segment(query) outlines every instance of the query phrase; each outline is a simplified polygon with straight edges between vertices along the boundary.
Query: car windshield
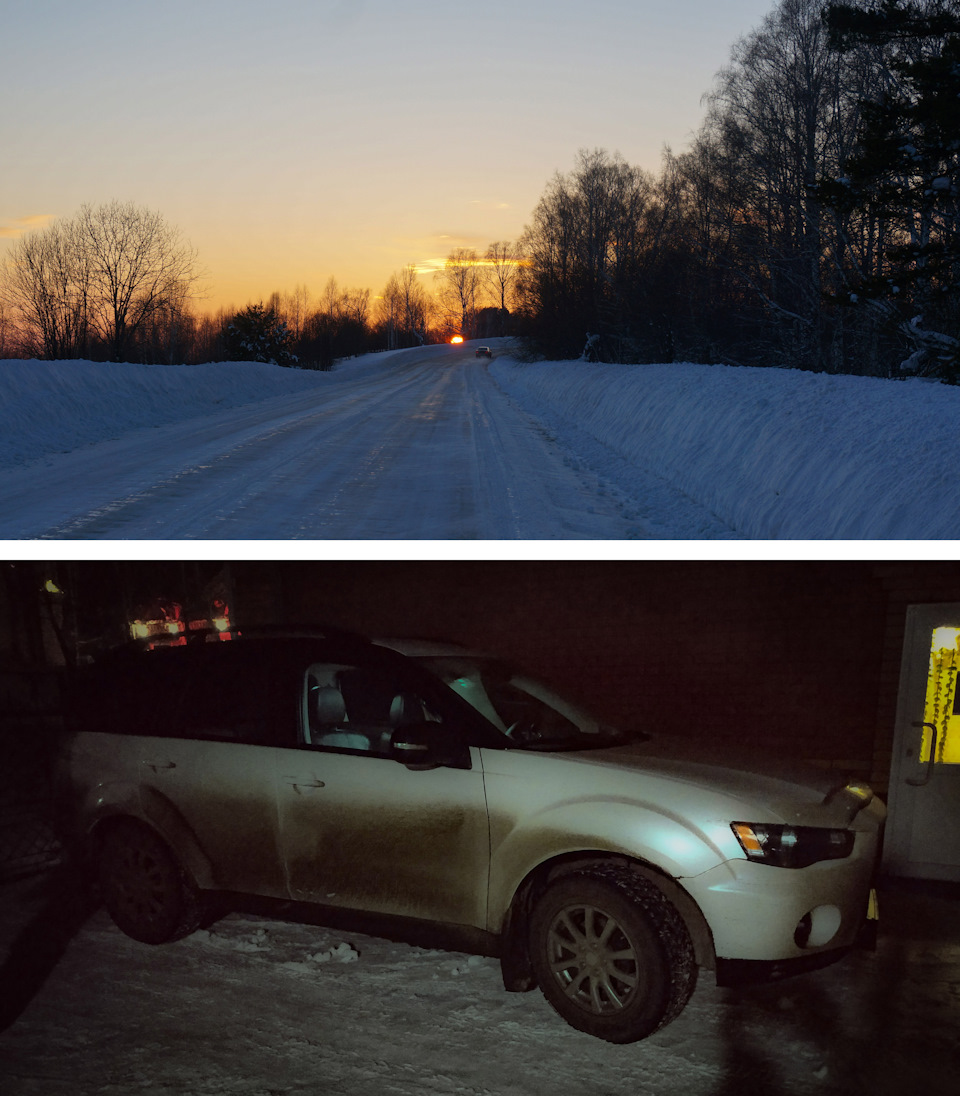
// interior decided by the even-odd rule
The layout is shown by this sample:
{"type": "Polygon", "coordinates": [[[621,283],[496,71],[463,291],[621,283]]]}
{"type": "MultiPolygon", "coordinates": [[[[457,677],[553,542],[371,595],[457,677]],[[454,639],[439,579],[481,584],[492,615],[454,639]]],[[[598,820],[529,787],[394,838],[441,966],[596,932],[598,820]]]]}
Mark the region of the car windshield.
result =
{"type": "Polygon", "coordinates": [[[631,736],[599,722],[540,682],[516,673],[499,661],[471,656],[431,656],[416,658],[419,662],[438,676],[519,747],[534,750],[578,750],[622,745],[631,740],[631,736]]]}

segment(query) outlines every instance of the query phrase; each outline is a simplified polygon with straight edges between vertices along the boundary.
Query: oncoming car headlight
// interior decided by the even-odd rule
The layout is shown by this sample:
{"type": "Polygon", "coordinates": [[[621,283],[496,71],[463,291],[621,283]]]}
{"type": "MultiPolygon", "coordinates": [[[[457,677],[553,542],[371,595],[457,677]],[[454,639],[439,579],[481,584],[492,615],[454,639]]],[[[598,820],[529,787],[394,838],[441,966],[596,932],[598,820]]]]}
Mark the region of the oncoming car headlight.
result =
{"type": "Polygon", "coordinates": [[[759,863],[786,868],[802,868],[819,861],[845,858],[853,851],[855,835],[851,830],[789,825],[733,822],[731,827],[741,846],[749,859],[759,863]]]}

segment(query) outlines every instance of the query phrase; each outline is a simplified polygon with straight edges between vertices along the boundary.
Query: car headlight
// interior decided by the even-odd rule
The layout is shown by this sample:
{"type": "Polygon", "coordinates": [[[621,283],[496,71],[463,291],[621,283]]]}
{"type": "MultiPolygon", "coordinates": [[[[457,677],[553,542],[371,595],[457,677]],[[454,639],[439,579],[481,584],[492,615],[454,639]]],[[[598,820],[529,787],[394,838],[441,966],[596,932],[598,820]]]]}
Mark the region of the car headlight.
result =
{"type": "Polygon", "coordinates": [[[849,856],[853,849],[855,836],[851,830],[789,825],[734,822],[731,827],[745,853],[750,860],[768,865],[789,868],[802,868],[823,860],[840,859],[849,856]]]}

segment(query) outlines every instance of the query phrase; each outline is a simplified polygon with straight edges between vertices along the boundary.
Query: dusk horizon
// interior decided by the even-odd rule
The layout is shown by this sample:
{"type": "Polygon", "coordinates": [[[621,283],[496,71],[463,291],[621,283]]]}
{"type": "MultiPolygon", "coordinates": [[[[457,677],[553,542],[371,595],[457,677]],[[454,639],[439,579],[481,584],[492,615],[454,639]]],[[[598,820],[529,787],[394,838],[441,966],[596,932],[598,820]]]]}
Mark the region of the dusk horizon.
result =
{"type": "Polygon", "coordinates": [[[0,261],[17,238],[92,205],[119,200],[159,212],[195,248],[201,273],[194,306],[199,313],[234,308],[301,286],[317,298],[328,281],[378,294],[394,272],[413,264],[427,288],[449,252],[518,239],[550,178],[571,169],[579,149],[604,148],[655,176],[665,147],[681,153],[704,117],[703,98],[734,44],[774,8],[772,0],[739,0],[719,6],[695,0],[672,6],[605,0],[584,17],[574,5],[495,3],[480,16],[458,6],[438,21],[433,6],[419,0],[399,10],[381,2],[280,3],[265,22],[252,4],[173,2],[160,11],[101,0],[82,9],[54,0],[44,4],[17,4],[7,16],[8,41],[18,47],[0,78],[8,101],[21,104],[0,126],[8,166],[0,203],[0,261]],[[35,79],[41,57],[44,87],[30,98],[21,94],[35,79]]]}

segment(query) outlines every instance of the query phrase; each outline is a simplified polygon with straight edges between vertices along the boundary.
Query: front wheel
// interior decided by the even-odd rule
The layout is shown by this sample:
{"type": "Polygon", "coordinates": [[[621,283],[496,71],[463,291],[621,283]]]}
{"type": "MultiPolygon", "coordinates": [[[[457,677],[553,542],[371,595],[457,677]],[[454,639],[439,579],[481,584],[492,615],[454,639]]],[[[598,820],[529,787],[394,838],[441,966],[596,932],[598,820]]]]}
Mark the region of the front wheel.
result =
{"type": "Polygon", "coordinates": [[[130,937],[144,943],[157,944],[175,940],[187,935],[201,924],[203,911],[199,894],[163,840],[147,827],[134,823],[114,825],[105,835],[100,853],[99,880],[104,904],[117,926],[130,937]]]}
{"type": "Polygon", "coordinates": [[[656,886],[625,866],[608,865],[576,871],[551,884],[535,907],[531,920],[531,960],[542,992],[554,1009],[572,1026],[609,1042],[626,1043],[640,1040],[676,1018],[687,1003],[696,983],[697,970],[691,938],[677,910],[656,886]]]}

